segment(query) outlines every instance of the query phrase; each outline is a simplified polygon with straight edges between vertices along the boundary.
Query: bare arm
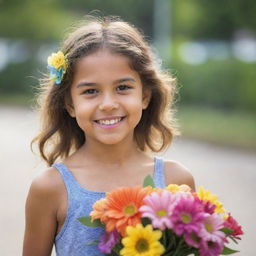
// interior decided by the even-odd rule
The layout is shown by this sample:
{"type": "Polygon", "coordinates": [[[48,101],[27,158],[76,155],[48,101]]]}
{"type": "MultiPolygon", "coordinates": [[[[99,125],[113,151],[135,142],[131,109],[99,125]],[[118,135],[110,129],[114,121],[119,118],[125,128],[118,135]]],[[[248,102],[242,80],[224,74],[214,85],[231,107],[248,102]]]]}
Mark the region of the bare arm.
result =
{"type": "Polygon", "coordinates": [[[195,184],[194,179],[192,175],[188,169],[186,167],[179,163],[174,161],[165,161],[165,171],[166,185],[171,184],[175,184],[180,185],[185,184],[189,186],[194,192],[195,190],[195,184]]]}
{"type": "Polygon", "coordinates": [[[26,221],[24,241],[23,248],[23,256],[50,256],[52,249],[56,232],[57,224],[56,218],[58,194],[56,191],[56,187],[54,184],[54,179],[51,171],[47,171],[38,177],[33,181],[29,191],[26,203],[26,221]]]}

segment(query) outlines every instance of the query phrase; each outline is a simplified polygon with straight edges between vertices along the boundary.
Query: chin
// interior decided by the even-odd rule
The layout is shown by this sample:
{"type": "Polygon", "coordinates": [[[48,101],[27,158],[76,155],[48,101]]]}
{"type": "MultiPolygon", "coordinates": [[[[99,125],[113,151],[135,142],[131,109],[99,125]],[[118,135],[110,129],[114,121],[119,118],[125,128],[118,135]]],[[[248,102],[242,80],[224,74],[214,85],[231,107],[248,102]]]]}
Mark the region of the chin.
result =
{"type": "Polygon", "coordinates": [[[114,146],[122,143],[122,141],[118,140],[100,140],[99,142],[103,145],[114,146]]]}
{"type": "Polygon", "coordinates": [[[104,145],[107,145],[112,146],[120,144],[125,143],[126,140],[127,142],[127,136],[126,138],[124,137],[112,136],[114,137],[102,138],[98,138],[97,141],[104,145]]]}

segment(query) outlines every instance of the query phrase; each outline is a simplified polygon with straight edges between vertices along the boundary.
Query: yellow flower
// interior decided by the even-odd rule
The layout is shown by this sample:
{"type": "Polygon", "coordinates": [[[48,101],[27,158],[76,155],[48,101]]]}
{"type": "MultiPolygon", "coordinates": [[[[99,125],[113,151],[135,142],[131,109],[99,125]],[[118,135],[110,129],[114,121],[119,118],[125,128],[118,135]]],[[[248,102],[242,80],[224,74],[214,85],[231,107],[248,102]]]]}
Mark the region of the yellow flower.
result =
{"type": "Polygon", "coordinates": [[[166,188],[166,190],[171,192],[174,193],[181,192],[179,191],[186,192],[190,192],[191,190],[191,189],[188,185],[184,184],[180,185],[174,184],[169,184],[166,188]]]}
{"type": "Polygon", "coordinates": [[[216,206],[215,211],[215,212],[220,213],[225,213],[225,208],[224,210],[223,205],[219,200],[218,202],[218,197],[215,195],[210,193],[210,191],[206,190],[201,186],[200,185],[199,190],[197,193],[198,198],[204,201],[208,201],[215,205],[216,206]]]}
{"type": "Polygon", "coordinates": [[[160,256],[163,252],[164,254],[164,247],[159,241],[163,233],[159,230],[153,230],[152,225],[148,225],[145,227],[142,226],[142,224],[138,224],[134,227],[132,226],[128,226],[126,230],[127,236],[122,239],[122,243],[124,247],[120,252],[120,256],[160,256]]]}
{"type": "Polygon", "coordinates": [[[166,191],[167,190],[173,193],[177,193],[179,190],[179,186],[176,184],[170,184],[166,187],[166,191]]]}
{"type": "Polygon", "coordinates": [[[56,69],[58,70],[61,66],[63,69],[64,70],[66,70],[66,62],[65,57],[62,51],[58,51],[57,53],[52,53],[52,55],[48,57],[48,65],[52,66],[56,69]]]}

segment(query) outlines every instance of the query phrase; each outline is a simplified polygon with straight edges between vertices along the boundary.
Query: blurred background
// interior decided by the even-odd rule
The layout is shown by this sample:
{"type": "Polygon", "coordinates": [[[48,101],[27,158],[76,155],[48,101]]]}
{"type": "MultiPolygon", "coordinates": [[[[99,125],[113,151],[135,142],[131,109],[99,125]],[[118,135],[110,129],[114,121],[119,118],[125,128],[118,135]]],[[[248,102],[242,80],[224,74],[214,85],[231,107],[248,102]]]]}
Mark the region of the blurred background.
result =
{"type": "Polygon", "coordinates": [[[254,256],[256,252],[252,242],[256,235],[249,223],[252,219],[253,209],[256,209],[253,186],[256,180],[256,32],[256,2],[252,0],[217,0],[213,1],[197,0],[133,0],[125,1],[107,0],[43,0],[0,0],[0,150],[0,158],[2,169],[0,173],[1,191],[0,196],[5,210],[1,212],[0,255],[13,256],[21,254],[22,240],[24,224],[24,205],[27,192],[32,179],[42,167],[39,159],[29,151],[29,142],[36,133],[38,124],[36,114],[33,109],[38,80],[46,70],[47,56],[59,48],[60,42],[70,26],[83,19],[86,14],[107,15],[116,15],[138,27],[144,34],[161,61],[163,68],[169,69],[178,81],[179,94],[176,100],[177,114],[183,137],[176,141],[172,149],[165,153],[169,157],[180,160],[191,168],[198,184],[203,183],[207,187],[213,189],[222,196],[223,200],[237,215],[239,221],[246,226],[248,235],[242,244],[243,256],[254,256]],[[234,197],[227,188],[236,193],[235,202],[234,197]],[[208,174],[202,171],[209,168],[208,174]]]}
{"type": "Polygon", "coordinates": [[[148,40],[163,60],[163,66],[170,69],[177,78],[180,94],[177,103],[181,110],[179,113],[184,135],[227,145],[256,149],[256,47],[256,2],[252,0],[213,1],[193,0],[188,1],[182,0],[131,0],[127,1],[79,0],[70,1],[66,0],[50,0],[38,1],[34,0],[14,1],[0,0],[0,103],[30,104],[41,73],[46,71],[46,59],[51,52],[58,49],[59,43],[68,28],[93,10],[99,10],[100,15],[117,15],[127,21],[131,22],[143,30],[148,40]]]}

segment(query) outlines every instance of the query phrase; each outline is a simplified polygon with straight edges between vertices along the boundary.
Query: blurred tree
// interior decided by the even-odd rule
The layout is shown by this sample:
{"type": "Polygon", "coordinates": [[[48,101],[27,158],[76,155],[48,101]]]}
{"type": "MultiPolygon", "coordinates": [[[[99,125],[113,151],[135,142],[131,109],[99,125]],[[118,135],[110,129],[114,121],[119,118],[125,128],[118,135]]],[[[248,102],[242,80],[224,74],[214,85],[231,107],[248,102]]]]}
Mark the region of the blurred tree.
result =
{"type": "Polygon", "coordinates": [[[72,1],[66,0],[58,0],[61,4],[64,7],[80,13],[81,16],[90,13],[95,13],[92,11],[99,11],[96,13],[102,16],[111,15],[116,16],[120,16],[124,20],[133,23],[137,27],[143,30],[144,34],[148,36],[152,37],[153,11],[154,4],[154,0],[133,0],[125,1],[107,0],[109,1],[103,0],[76,0],[72,1]]]}
{"type": "Polygon", "coordinates": [[[256,9],[256,0],[225,0],[227,1],[219,0],[212,1],[206,0],[192,0],[188,1],[184,0],[169,0],[173,2],[173,30],[174,36],[179,36],[194,39],[202,38],[206,39],[219,38],[217,39],[231,40],[234,34],[234,32],[240,29],[246,29],[256,31],[256,21],[255,17],[256,9]]]}
{"type": "Polygon", "coordinates": [[[1,37],[15,38],[19,37],[23,38],[38,39],[57,39],[61,38],[64,30],[79,19],[81,19],[87,14],[92,14],[97,10],[96,14],[101,16],[108,15],[120,16],[123,19],[132,23],[136,26],[143,30],[146,35],[152,36],[152,24],[153,0],[132,0],[124,2],[113,0],[103,1],[105,0],[75,0],[71,1],[65,0],[46,0],[42,1],[38,0],[10,0],[0,0],[0,33],[1,37]]]}
{"type": "Polygon", "coordinates": [[[220,0],[211,1],[207,0],[170,0],[172,3],[172,27],[173,49],[172,68],[176,69],[179,83],[181,87],[180,93],[182,94],[181,103],[192,104],[200,104],[227,109],[242,109],[254,112],[256,111],[256,83],[255,62],[247,63],[228,55],[222,59],[209,59],[199,65],[190,65],[184,62],[180,57],[179,47],[182,42],[195,41],[216,41],[220,40],[225,41],[228,50],[228,54],[232,53],[232,49],[231,45],[235,35],[240,30],[250,31],[250,35],[256,35],[256,21],[255,17],[256,9],[256,1],[252,0],[228,0],[224,1],[220,0]]]}
{"type": "Polygon", "coordinates": [[[76,14],[59,6],[58,2],[54,0],[53,1],[47,0],[42,1],[34,0],[26,0],[20,1],[16,0],[8,1],[4,1],[0,2],[0,36],[3,37],[16,39],[19,38],[26,38],[32,40],[46,40],[59,39],[63,32],[64,28],[77,18],[76,14]]]}

